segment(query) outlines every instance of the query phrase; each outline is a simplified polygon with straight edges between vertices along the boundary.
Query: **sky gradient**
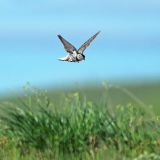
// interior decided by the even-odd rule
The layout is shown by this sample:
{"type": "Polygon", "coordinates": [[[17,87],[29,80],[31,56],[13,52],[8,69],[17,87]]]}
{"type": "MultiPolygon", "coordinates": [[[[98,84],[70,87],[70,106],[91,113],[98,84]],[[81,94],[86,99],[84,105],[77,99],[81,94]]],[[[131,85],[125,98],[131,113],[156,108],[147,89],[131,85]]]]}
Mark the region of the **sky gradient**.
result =
{"type": "Polygon", "coordinates": [[[38,0],[33,1],[7,0],[0,0],[0,82],[0,93],[10,92],[23,87],[28,82],[36,86],[45,86],[49,85],[54,86],[71,84],[75,82],[98,81],[107,80],[111,82],[117,80],[153,80],[160,79],[160,19],[160,0],[136,0],[132,1],[124,0],[115,0],[111,1],[101,0],[97,1],[85,0],[78,1],[72,0],[38,0]],[[60,34],[78,48],[84,42],[91,36],[101,29],[101,33],[85,52],[86,56],[86,61],[79,63],[67,63],[58,61],[57,58],[66,55],[62,45],[56,35],[60,34]]]}

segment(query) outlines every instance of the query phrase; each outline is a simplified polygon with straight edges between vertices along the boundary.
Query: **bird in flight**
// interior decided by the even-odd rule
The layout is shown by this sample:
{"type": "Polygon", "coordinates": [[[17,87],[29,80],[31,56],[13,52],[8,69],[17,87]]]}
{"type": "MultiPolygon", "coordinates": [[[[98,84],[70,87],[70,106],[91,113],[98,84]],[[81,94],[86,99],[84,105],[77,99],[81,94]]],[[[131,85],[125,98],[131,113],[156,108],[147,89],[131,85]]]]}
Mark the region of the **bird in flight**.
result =
{"type": "Polygon", "coordinates": [[[96,37],[100,32],[100,31],[98,32],[85,42],[78,50],[70,43],[66,40],[60,35],[58,35],[58,37],[62,43],[67,53],[68,52],[69,54],[67,56],[57,59],[61,61],[75,62],[79,62],[83,60],[85,60],[85,55],[83,53],[84,51],[96,37]]]}

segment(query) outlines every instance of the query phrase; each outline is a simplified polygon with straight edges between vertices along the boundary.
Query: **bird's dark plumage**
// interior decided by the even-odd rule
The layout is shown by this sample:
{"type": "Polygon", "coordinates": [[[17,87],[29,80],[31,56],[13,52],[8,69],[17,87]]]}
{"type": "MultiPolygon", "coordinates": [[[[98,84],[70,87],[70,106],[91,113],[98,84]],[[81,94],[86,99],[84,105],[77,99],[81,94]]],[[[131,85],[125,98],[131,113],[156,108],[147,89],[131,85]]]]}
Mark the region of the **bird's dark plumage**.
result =
{"type": "Polygon", "coordinates": [[[73,51],[77,50],[76,49],[73,45],[66,40],[60,35],[58,35],[59,40],[60,39],[64,46],[65,50],[71,54],[73,54],[73,51]]]}
{"type": "Polygon", "coordinates": [[[89,39],[78,49],[78,53],[81,53],[81,55],[84,51],[96,37],[100,32],[101,31],[98,32],[89,39]]]}
{"type": "Polygon", "coordinates": [[[100,32],[100,31],[98,32],[86,41],[78,50],[70,43],[66,40],[60,35],[58,35],[58,37],[63,44],[63,45],[65,49],[69,54],[68,56],[61,58],[59,58],[59,60],[73,62],[78,62],[82,60],[85,60],[85,55],[83,53],[84,51],[96,37],[100,32]]]}

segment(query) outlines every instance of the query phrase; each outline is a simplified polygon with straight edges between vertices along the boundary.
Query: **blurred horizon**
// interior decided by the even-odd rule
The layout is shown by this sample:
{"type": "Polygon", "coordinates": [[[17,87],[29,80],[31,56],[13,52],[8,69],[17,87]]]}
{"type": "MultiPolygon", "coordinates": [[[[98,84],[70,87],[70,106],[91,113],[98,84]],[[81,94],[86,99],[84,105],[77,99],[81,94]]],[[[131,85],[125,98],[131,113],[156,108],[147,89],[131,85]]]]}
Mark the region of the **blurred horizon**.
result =
{"type": "Polygon", "coordinates": [[[89,1],[60,0],[51,1],[51,0],[28,1],[10,0],[0,0],[0,71],[1,75],[0,82],[0,94],[9,93],[12,91],[21,89],[28,81],[34,86],[66,86],[76,82],[83,83],[90,81],[96,81],[100,82],[106,80],[112,82],[150,82],[160,81],[160,23],[159,19],[160,15],[160,1],[156,0],[137,0],[133,1],[121,0],[106,1],[106,0],[95,1],[87,0],[89,1]],[[78,48],[91,36],[99,30],[102,32],[100,34],[85,51],[86,61],[79,63],[58,62],[57,58],[67,55],[61,43],[57,37],[57,34],[60,34],[78,48]]]}

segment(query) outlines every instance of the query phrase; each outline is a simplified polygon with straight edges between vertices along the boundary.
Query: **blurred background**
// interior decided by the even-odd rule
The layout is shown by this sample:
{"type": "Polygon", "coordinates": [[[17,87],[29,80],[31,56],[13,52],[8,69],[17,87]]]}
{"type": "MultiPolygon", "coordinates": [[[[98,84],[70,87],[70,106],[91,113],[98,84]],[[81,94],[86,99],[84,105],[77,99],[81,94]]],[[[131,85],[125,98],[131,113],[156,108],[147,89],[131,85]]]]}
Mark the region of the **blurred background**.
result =
{"type": "Polygon", "coordinates": [[[37,0],[33,1],[17,0],[0,0],[0,94],[4,94],[9,93],[15,90],[20,90],[29,81],[33,86],[44,87],[57,87],[66,86],[78,83],[94,82],[99,83],[106,79],[109,83],[137,83],[150,82],[152,83],[160,81],[160,4],[160,0],[136,0],[132,1],[124,0],[111,0],[113,1],[101,0],[97,1],[85,0],[78,1],[72,0],[37,0]],[[80,63],[69,63],[58,61],[57,58],[65,56],[66,53],[56,34],[60,34],[78,48],[89,38],[99,30],[102,32],[100,34],[85,52],[87,60],[80,63]]]}

